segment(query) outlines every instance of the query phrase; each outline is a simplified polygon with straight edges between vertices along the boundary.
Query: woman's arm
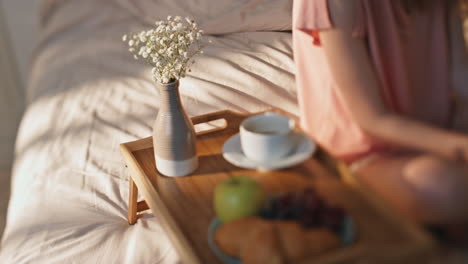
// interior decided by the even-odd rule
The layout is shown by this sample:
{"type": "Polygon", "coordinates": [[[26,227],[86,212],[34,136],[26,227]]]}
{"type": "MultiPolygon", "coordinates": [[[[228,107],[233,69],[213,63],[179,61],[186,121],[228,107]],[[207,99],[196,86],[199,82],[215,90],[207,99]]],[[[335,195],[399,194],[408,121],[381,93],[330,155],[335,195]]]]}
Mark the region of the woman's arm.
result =
{"type": "Polygon", "coordinates": [[[437,128],[393,113],[386,107],[378,88],[379,84],[363,40],[352,36],[355,18],[355,0],[329,0],[330,14],[334,23],[334,29],[321,31],[321,42],[330,66],[331,72],[337,82],[342,96],[356,121],[364,131],[373,136],[389,143],[416,150],[442,155],[451,159],[460,159],[460,147],[468,150],[468,138],[464,135],[437,128]]]}

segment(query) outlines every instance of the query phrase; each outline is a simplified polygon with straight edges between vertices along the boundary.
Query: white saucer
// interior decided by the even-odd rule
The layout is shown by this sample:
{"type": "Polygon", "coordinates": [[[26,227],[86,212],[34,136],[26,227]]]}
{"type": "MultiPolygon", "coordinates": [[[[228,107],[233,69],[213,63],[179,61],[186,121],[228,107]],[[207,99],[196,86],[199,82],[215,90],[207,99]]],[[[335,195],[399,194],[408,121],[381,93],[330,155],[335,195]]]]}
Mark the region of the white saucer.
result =
{"type": "Polygon", "coordinates": [[[296,145],[290,154],[280,160],[270,162],[262,163],[252,160],[245,156],[241,148],[240,136],[239,133],[232,136],[223,144],[223,157],[232,164],[242,168],[264,170],[269,170],[280,169],[290,167],[301,163],[310,157],[316,150],[316,144],[304,134],[294,130],[295,143],[296,145]]]}

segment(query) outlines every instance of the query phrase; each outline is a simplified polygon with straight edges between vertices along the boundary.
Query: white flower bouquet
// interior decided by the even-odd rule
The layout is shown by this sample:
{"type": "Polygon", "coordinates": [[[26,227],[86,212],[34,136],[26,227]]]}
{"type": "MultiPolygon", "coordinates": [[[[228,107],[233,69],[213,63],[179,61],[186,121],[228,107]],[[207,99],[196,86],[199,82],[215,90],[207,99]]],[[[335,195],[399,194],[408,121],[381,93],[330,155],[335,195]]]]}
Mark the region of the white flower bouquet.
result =
{"type": "Polygon", "coordinates": [[[188,18],[183,19],[179,16],[174,17],[168,16],[167,20],[157,21],[155,28],[134,34],[124,35],[122,40],[128,43],[129,51],[134,54],[134,59],[142,58],[153,67],[152,72],[154,80],[161,83],[170,83],[179,80],[184,77],[187,71],[190,71],[189,66],[195,62],[191,58],[202,52],[203,45],[200,42],[203,32],[194,21],[188,18]]]}

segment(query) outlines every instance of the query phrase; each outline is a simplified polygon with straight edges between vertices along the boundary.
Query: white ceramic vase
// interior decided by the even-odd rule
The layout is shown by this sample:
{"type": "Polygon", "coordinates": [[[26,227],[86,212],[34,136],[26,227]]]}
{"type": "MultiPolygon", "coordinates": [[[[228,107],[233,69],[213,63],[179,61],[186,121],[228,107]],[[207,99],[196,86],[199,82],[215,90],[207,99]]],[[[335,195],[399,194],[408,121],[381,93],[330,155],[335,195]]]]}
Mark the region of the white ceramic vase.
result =
{"type": "Polygon", "coordinates": [[[158,85],[160,90],[160,108],[155,122],[153,128],[153,143],[156,166],[157,170],[162,174],[166,176],[173,177],[184,176],[188,175],[197,169],[198,165],[198,159],[196,151],[196,137],[193,125],[191,121],[188,117],[182,105],[179,92],[179,81],[171,83],[158,85]]]}

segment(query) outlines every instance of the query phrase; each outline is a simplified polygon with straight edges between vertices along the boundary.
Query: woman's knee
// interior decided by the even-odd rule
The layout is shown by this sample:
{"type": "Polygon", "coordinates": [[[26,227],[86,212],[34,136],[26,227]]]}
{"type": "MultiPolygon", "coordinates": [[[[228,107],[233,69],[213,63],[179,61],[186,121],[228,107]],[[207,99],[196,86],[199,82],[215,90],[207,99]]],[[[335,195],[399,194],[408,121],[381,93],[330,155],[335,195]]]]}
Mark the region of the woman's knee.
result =
{"type": "Polygon", "coordinates": [[[416,158],[407,164],[403,169],[403,176],[408,183],[421,198],[427,206],[433,209],[434,213],[438,213],[442,217],[446,217],[450,218],[457,217],[466,217],[468,214],[466,203],[468,202],[468,171],[465,167],[453,162],[444,160],[434,156],[427,155],[416,158]]]}

